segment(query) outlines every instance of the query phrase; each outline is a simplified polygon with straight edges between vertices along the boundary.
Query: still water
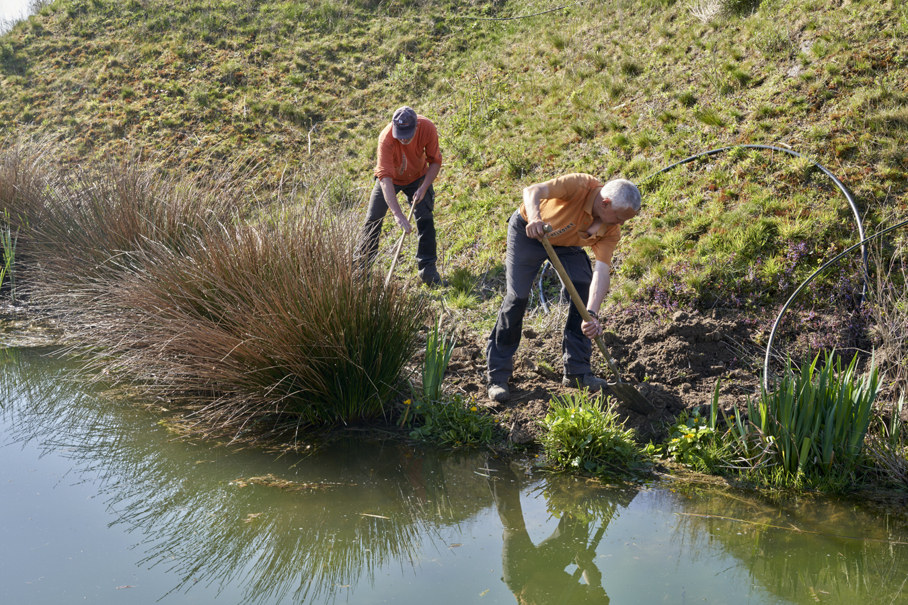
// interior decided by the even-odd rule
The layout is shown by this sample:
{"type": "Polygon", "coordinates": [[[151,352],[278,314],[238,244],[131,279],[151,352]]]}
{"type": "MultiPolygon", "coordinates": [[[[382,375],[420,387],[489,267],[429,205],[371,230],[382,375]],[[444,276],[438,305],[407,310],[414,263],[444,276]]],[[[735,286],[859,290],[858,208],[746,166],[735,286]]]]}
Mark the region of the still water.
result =
{"type": "Polygon", "coordinates": [[[307,456],[285,455],[176,440],[158,425],[158,416],[125,402],[110,401],[68,380],[72,372],[37,349],[0,350],[0,511],[0,602],[14,604],[129,603],[251,603],[448,604],[481,603],[572,604],[629,604],[908,603],[908,533],[904,516],[818,498],[767,501],[745,492],[662,483],[645,486],[617,486],[544,472],[526,458],[507,461],[482,453],[434,452],[403,443],[352,438],[307,456]]]}

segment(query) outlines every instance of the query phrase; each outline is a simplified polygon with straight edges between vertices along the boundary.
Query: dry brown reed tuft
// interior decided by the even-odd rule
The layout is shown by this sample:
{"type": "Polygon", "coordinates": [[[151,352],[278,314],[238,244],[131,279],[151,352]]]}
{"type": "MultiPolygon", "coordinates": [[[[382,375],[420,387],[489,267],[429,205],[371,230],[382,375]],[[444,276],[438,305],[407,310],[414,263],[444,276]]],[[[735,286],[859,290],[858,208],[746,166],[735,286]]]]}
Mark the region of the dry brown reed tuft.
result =
{"type": "Polygon", "coordinates": [[[383,289],[381,277],[358,272],[354,256],[360,217],[317,189],[325,182],[313,175],[289,176],[271,192],[251,192],[243,183],[255,181],[250,169],[225,171],[221,176],[197,178],[168,177],[138,162],[110,164],[97,170],[70,173],[30,159],[28,147],[0,158],[0,201],[14,206],[17,214],[26,218],[30,264],[34,270],[30,291],[33,307],[55,313],[69,330],[69,352],[84,355],[87,370],[113,384],[139,386],[151,394],[192,404],[200,433],[262,429],[261,418],[286,426],[288,419],[298,426],[335,424],[379,417],[400,384],[402,369],[415,350],[417,332],[425,323],[422,298],[399,284],[383,289]],[[240,212],[257,210],[255,221],[240,212]]]}
{"type": "Polygon", "coordinates": [[[196,416],[208,427],[249,427],[261,419],[288,419],[302,426],[344,423],[382,416],[385,404],[398,388],[402,368],[414,352],[416,334],[424,322],[421,303],[400,287],[382,288],[380,276],[360,276],[355,269],[350,216],[331,215],[314,206],[305,215],[269,226],[224,226],[196,238],[180,252],[164,245],[150,246],[134,254],[132,266],[121,265],[123,279],[109,282],[103,324],[89,330],[83,338],[105,354],[93,364],[118,376],[130,377],[160,396],[205,402],[196,416]]]}
{"type": "Polygon", "coordinates": [[[889,384],[890,395],[905,391],[908,386],[908,341],[905,337],[908,332],[908,252],[905,248],[905,239],[896,240],[896,245],[884,251],[880,245],[872,248],[872,263],[876,270],[870,284],[869,308],[871,321],[870,333],[880,367],[886,373],[889,384]]]}

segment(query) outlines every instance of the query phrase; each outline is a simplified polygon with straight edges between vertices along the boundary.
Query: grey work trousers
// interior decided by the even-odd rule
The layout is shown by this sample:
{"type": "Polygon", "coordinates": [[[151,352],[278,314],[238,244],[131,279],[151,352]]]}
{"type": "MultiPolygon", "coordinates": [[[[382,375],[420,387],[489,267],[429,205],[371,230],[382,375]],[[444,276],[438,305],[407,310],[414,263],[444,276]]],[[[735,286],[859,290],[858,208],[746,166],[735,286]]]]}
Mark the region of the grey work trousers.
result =
{"type": "MultiPolygon", "coordinates": [[[[518,348],[522,333],[522,324],[532,286],[540,268],[548,257],[542,242],[526,236],[527,223],[516,210],[508,222],[506,266],[507,291],[487,345],[487,379],[491,382],[506,383],[513,371],[513,358],[518,348]]],[[[581,331],[582,317],[572,301],[562,338],[564,373],[573,375],[591,372],[592,341],[581,331]]],[[[587,300],[592,279],[592,268],[588,254],[580,247],[553,246],[582,300],[587,300]]],[[[562,287],[562,297],[571,300],[566,290],[562,287]]]]}
{"type": "MultiPolygon", "coordinates": [[[[433,216],[434,204],[434,189],[431,184],[427,189],[423,198],[413,209],[418,237],[416,255],[418,270],[435,265],[437,260],[436,245],[436,233],[433,216]]],[[[367,210],[366,220],[360,237],[358,257],[364,259],[370,267],[375,260],[379,247],[379,241],[383,220],[388,211],[388,205],[381,188],[380,180],[376,179],[367,210]]],[[[395,193],[403,192],[411,206],[413,195],[422,184],[425,177],[421,177],[408,185],[394,185],[395,193]]]]}

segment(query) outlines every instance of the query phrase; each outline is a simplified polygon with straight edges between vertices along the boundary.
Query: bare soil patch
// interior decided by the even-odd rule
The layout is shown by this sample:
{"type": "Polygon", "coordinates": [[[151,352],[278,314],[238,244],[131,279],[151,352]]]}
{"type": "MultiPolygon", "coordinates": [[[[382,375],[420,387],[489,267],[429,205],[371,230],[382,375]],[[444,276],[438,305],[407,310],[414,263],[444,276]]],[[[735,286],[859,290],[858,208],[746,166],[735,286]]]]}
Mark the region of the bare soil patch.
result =
{"type": "MultiPolygon", "coordinates": [[[[657,439],[665,434],[668,425],[680,412],[710,403],[717,380],[721,378],[720,405],[726,410],[745,405],[747,396],[759,392],[759,379],[740,358],[742,346],[751,336],[747,321],[739,314],[718,312],[706,314],[678,312],[663,320],[642,322],[632,315],[621,315],[610,319],[604,340],[625,381],[632,383],[656,408],[645,416],[625,407],[619,401],[618,410],[627,427],[634,428],[642,439],[657,439]]],[[[462,335],[456,348],[445,379],[447,384],[471,396],[501,418],[513,443],[524,444],[535,441],[539,435],[538,421],[547,413],[552,395],[569,393],[575,390],[561,385],[561,334],[558,330],[544,336],[526,328],[515,361],[515,372],[509,384],[511,395],[508,402],[500,404],[487,398],[485,376],[485,349],[487,335],[462,335]]],[[[598,376],[614,380],[595,346],[592,361],[598,376]]]]}

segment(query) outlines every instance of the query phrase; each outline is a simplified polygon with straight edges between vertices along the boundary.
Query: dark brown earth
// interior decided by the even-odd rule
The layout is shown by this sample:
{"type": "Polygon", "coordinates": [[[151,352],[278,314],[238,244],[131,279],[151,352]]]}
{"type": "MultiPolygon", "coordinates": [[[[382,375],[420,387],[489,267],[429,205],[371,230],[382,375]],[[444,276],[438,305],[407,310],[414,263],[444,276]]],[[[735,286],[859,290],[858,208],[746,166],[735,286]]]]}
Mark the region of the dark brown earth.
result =
{"type": "MultiPolygon", "coordinates": [[[[682,411],[711,403],[717,380],[721,379],[720,406],[727,411],[746,404],[746,397],[759,392],[759,379],[749,368],[754,366],[759,350],[752,345],[750,354],[745,353],[751,334],[743,318],[716,312],[706,315],[678,311],[670,318],[641,321],[629,314],[608,320],[604,341],[625,381],[632,383],[656,408],[649,414],[639,414],[618,401],[618,412],[628,428],[634,428],[642,439],[656,439],[665,434],[668,425],[682,411]]],[[[535,441],[539,434],[538,421],[548,412],[548,402],[553,394],[561,395],[575,391],[561,385],[561,333],[558,329],[543,337],[530,329],[525,329],[515,363],[515,372],[509,384],[511,396],[507,403],[499,404],[487,398],[485,379],[485,336],[460,335],[445,380],[447,385],[468,395],[500,417],[510,432],[510,440],[521,445],[535,441]]],[[[597,375],[612,381],[608,368],[594,346],[593,365],[597,375]]]]}

